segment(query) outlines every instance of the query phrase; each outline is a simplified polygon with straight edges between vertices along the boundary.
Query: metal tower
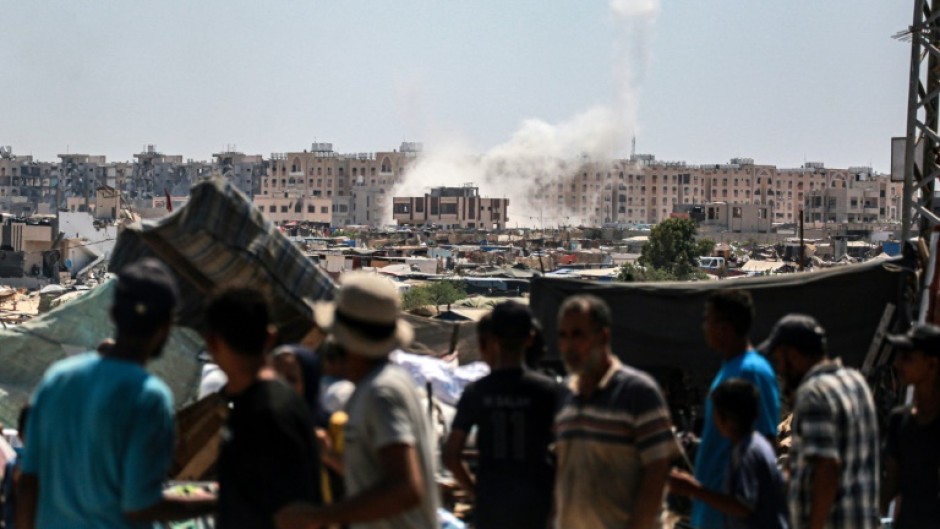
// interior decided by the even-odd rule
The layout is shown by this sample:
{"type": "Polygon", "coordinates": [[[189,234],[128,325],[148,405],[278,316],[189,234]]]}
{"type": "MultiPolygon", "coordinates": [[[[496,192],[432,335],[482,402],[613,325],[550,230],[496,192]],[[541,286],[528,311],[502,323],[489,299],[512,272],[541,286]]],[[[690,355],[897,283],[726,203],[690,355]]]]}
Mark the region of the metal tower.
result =
{"type": "Polygon", "coordinates": [[[894,37],[898,39],[911,42],[911,55],[904,172],[904,190],[902,212],[902,240],[907,240],[915,228],[925,237],[933,226],[940,225],[940,218],[934,213],[934,192],[936,180],[940,177],[940,158],[940,134],[938,130],[940,114],[940,0],[915,0],[912,26],[894,37]]]}

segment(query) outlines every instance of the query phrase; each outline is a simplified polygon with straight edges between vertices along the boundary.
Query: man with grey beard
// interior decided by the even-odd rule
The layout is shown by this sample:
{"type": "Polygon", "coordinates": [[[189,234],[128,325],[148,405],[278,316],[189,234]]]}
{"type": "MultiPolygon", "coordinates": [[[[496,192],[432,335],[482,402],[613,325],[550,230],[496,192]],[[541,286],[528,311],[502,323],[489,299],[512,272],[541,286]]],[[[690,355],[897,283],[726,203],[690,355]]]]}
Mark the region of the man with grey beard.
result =
{"type": "Polygon", "coordinates": [[[609,307],[599,298],[589,295],[579,295],[566,299],[558,313],[558,348],[571,377],[570,388],[573,393],[555,420],[558,463],[555,494],[556,500],[556,527],[560,529],[588,529],[617,528],[646,529],[661,527],[660,518],[664,489],[671,461],[678,453],[667,406],[656,382],[647,374],[622,364],[611,351],[611,316],[609,307]]]}

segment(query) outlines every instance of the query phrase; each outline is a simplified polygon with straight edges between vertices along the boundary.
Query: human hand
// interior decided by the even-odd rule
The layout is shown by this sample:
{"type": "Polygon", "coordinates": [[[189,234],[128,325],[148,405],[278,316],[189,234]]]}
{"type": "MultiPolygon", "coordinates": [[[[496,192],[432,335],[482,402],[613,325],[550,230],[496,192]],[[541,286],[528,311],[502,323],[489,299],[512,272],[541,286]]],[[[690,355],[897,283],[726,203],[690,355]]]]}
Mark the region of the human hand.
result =
{"type": "Polygon", "coordinates": [[[333,443],[331,438],[328,432],[323,428],[315,428],[314,432],[315,434],[315,439],[317,443],[320,453],[332,452],[332,448],[333,443]]]}
{"type": "Polygon", "coordinates": [[[670,474],[668,482],[670,493],[681,496],[692,496],[695,492],[701,488],[701,484],[689,473],[673,469],[670,474]]]}

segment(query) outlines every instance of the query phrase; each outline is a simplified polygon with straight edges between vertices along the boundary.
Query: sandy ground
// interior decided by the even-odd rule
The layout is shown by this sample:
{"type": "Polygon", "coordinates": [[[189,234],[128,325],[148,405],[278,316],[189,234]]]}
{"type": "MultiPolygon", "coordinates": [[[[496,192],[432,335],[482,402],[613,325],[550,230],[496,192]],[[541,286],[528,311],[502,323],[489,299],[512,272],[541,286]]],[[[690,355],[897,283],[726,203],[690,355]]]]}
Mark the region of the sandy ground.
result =
{"type": "Polygon", "coordinates": [[[18,292],[12,296],[0,299],[0,322],[8,324],[14,324],[23,322],[37,315],[39,303],[40,299],[38,293],[28,294],[22,292],[18,292]]]}

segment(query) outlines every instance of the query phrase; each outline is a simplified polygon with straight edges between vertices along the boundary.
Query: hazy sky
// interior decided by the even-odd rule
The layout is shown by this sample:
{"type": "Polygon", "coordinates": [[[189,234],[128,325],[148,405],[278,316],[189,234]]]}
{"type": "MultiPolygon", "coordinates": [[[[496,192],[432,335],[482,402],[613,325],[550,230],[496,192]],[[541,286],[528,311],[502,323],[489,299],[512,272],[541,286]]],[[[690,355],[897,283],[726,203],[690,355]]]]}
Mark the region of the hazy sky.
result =
{"type": "MultiPolygon", "coordinates": [[[[615,44],[625,30],[604,0],[478,0],[461,2],[424,0],[222,1],[97,2],[0,0],[4,32],[0,46],[0,144],[47,161],[66,151],[108,155],[108,160],[126,160],[151,142],[162,152],[203,160],[230,144],[247,153],[300,151],[316,140],[332,142],[339,152],[391,150],[404,140],[435,144],[459,138],[482,152],[508,140],[526,118],[561,123],[593,106],[609,104],[618,92],[616,72],[629,67],[640,80],[637,96],[637,149],[662,159],[706,163],[742,156],[781,166],[798,166],[806,159],[837,167],[872,164],[881,172],[889,169],[889,139],[904,134],[910,46],[890,38],[911,23],[912,0],[788,0],[781,2],[746,0],[664,0],[648,35],[633,37],[649,60],[616,61],[615,44]]],[[[619,152],[629,154],[628,140],[619,152]]]]}

